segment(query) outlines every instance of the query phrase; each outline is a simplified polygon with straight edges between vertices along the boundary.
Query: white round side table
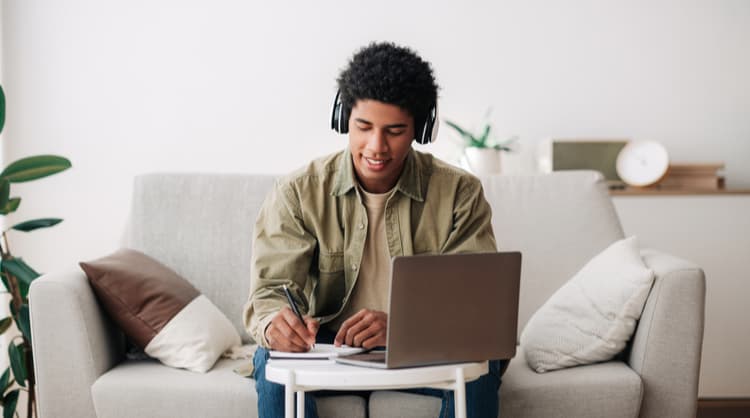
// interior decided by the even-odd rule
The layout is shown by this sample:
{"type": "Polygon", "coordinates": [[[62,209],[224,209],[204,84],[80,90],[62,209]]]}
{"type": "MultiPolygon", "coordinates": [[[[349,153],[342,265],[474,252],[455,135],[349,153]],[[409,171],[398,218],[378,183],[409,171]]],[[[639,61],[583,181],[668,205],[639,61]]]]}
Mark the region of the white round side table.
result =
{"type": "Polygon", "coordinates": [[[466,418],[466,402],[465,383],[475,380],[488,372],[488,361],[397,369],[380,369],[339,364],[331,360],[286,360],[270,359],[266,366],[266,380],[285,385],[285,418],[294,417],[294,395],[296,391],[297,409],[297,418],[304,418],[304,392],[318,390],[375,390],[417,388],[421,387],[454,390],[455,402],[455,417],[466,418]]]}

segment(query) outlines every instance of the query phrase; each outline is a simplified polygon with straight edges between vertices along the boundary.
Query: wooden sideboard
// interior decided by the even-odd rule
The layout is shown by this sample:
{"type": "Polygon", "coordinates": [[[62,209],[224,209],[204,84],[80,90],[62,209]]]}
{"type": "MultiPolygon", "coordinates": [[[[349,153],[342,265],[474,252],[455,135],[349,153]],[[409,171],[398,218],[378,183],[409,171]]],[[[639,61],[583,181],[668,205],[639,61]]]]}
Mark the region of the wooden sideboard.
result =
{"type": "Polygon", "coordinates": [[[699,398],[750,398],[750,282],[750,190],[682,191],[637,190],[613,190],[611,194],[626,235],[638,235],[642,247],[658,249],[692,261],[705,270],[707,286],[705,324],[699,398]]]}

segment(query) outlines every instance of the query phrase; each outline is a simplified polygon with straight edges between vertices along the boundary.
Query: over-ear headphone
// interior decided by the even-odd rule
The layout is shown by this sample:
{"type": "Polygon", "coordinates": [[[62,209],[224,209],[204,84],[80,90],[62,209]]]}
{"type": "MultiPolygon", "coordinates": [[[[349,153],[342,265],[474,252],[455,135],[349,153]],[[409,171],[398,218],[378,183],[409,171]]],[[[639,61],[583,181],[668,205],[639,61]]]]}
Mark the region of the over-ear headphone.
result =
{"type": "MultiPolygon", "coordinates": [[[[438,122],[439,116],[437,102],[430,109],[424,122],[415,120],[415,140],[420,144],[427,144],[436,141],[439,124],[438,122]]],[[[331,128],[335,131],[342,134],[348,133],[349,114],[346,111],[341,100],[341,94],[339,89],[335,96],[332,108],[331,124],[331,128]]]]}

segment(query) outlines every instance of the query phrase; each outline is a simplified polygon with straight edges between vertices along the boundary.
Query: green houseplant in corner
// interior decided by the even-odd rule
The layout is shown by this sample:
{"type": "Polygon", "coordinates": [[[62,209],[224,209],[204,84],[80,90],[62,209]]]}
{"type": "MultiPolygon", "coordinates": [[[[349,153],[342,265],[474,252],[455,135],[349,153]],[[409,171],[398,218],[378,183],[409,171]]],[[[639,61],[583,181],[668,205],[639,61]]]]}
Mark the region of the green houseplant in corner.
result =
{"type": "Polygon", "coordinates": [[[492,127],[490,123],[486,122],[479,135],[451,121],[447,120],[444,122],[459,134],[463,142],[465,160],[470,169],[474,174],[481,175],[499,174],[501,170],[500,163],[500,156],[501,152],[513,152],[511,145],[519,139],[515,136],[503,142],[496,142],[491,136],[492,127]]]}
{"type": "MultiPolygon", "coordinates": [[[[0,319],[0,334],[5,334],[14,322],[21,333],[8,341],[8,357],[10,366],[0,375],[0,402],[3,412],[3,418],[10,418],[17,414],[16,409],[20,391],[27,391],[27,417],[35,416],[35,380],[33,369],[28,299],[27,299],[30,283],[41,275],[20,258],[13,256],[9,247],[8,234],[11,230],[25,232],[53,226],[61,222],[59,218],[44,218],[25,221],[3,230],[0,242],[0,278],[11,298],[9,311],[11,316],[0,319]]],[[[52,155],[37,155],[15,161],[7,166],[0,174],[0,215],[4,216],[17,211],[21,202],[21,197],[11,197],[11,184],[35,180],[61,172],[71,167],[70,161],[63,157],[52,155]]],[[[0,134],[4,126],[5,118],[5,95],[0,85],[0,134]]]]}

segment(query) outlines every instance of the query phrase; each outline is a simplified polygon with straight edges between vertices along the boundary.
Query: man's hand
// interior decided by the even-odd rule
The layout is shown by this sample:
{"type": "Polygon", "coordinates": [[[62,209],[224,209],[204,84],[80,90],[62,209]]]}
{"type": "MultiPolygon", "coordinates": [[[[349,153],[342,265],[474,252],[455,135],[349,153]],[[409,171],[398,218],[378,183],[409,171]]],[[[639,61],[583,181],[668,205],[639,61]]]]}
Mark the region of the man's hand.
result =
{"type": "Polygon", "coordinates": [[[335,338],[334,345],[339,347],[343,344],[354,347],[362,347],[369,349],[374,347],[386,345],[387,331],[387,313],[367,309],[363,309],[358,312],[343,322],[335,338]]]}
{"type": "Polygon", "coordinates": [[[272,349],[280,351],[293,352],[306,352],[313,346],[320,325],[318,321],[309,316],[304,317],[305,323],[301,323],[299,319],[289,307],[285,305],[268,325],[265,332],[265,337],[272,349]]]}

